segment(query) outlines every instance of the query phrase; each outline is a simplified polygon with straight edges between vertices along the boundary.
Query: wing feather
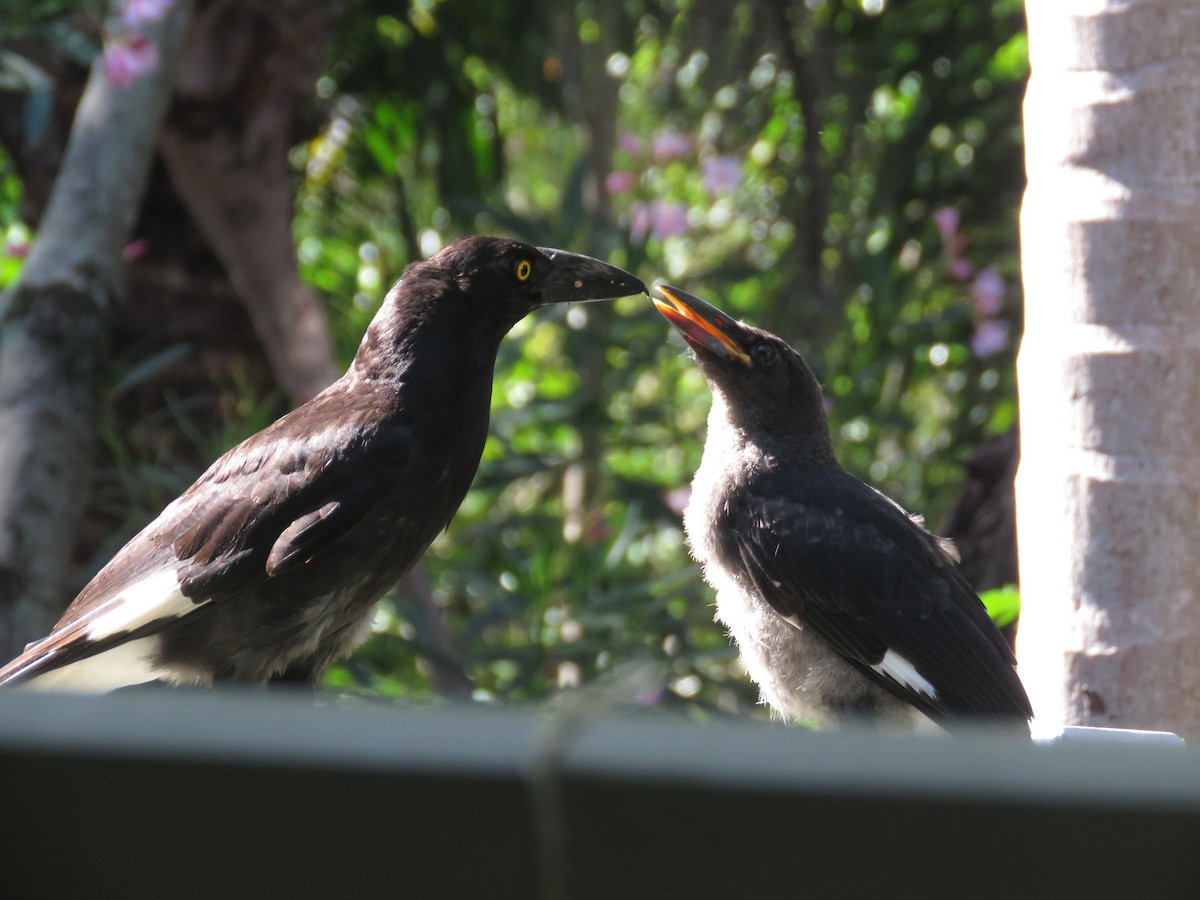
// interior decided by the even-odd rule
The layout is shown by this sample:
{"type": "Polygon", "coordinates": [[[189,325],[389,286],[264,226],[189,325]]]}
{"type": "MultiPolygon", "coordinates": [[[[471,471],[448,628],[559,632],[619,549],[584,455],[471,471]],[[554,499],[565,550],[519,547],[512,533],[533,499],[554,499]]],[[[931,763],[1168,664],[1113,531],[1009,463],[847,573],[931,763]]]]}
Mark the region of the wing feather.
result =
{"type": "Polygon", "coordinates": [[[915,706],[938,718],[969,716],[1030,717],[1029,702],[1013,668],[1015,661],[1008,646],[988,617],[982,602],[954,567],[953,559],[938,541],[894,503],[844,472],[817,479],[794,474],[762,481],[731,507],[727,533],[735,546],[736,557],[764,599],[784,617],[814,631],[861,672],[915,706]]]}
{"type": "Polygon", "coordinates": [[[50,634],[0,670],[0,684],[22,680],[83,660],[127,641],[150,636],[209,602],[229,602],[267,579],[306,562],[339,539],[394,487],[411,463],[411,432],[405,425],[382,425],[368,397],[354,409],[340,410],[303,407],[229,451],[128,544],[85,587],[50,634]]]}

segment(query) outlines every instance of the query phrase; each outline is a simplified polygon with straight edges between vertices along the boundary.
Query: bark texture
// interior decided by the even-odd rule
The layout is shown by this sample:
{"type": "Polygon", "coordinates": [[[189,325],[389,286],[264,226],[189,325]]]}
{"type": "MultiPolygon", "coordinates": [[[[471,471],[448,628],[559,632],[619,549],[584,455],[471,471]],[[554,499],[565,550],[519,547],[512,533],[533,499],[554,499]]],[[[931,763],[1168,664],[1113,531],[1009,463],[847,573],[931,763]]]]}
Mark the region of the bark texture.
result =
{"type": "Polygon", "coordinates": [[[294,176],[287,161],[290,148],[304,136],[296,117],[308,103],[340,5],[310,0],[284,0],[271,4],[247,4],[239,0],[217,0],[201,7],[184,48],[173,111],[161,138],[161,153],[174,187],[220,261],[250,315],[281,388],[295,404],[313,397],[337,375],[323,310],[314,292],[299,279],[291,227],[295,199],[294,176]]]}
{"type": "Polygon", "coordinates": [[[1031,0],[1027,5],[1033,73],[1025,108],[1029,187],[1021,217],[1027,326],[1019,360],[1022,452],[1016,490],[1023,609],[1018,643],[1021,672],[1041,721],[1161,729],[1200,735],[1200,468],[1197,387],[1200,383],[1200,97],[1200,6],[1168,0],[1031,0]]]}
{"type": "Polygon", "coordinates": [[[0,656],[9,657],[52,623],[61,607],[75,527],[86,495],[95,431],[97,374],[104,360],[107,343],[106,317],[118,294],[121,253],[135,222],[156,138],[170,95],[170,61],[177,59],[192,3],[178,0],[163,21],[146,33],[159,46],[164,65],[118,89],[107,80],[101,58],[96,60],[75,116],[65,158],[40,230],[20,279],[0,307],[0,656]]]}

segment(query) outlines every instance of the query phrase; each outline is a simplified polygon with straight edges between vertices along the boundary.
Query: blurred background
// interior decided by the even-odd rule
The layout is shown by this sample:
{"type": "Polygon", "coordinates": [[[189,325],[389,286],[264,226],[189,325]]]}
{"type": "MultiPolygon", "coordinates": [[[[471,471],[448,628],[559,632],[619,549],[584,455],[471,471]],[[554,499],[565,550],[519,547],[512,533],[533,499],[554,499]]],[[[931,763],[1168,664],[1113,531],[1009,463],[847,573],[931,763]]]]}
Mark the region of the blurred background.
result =
{"type": "MultiPolygon", "coordinates": [[[[1016,465],[1014,356],[1021,331],[1017,214],[1024,183],[1020,108],[1028,71],[1021,0],[812,0],[549,2],[290,0],[265,4],[199,1],[136,229],[125,251],[127,297],[112,313],[98,460],[74,557],[69,596],[220,453],[309,395],[348,363],[368,322],[403,267],[463,233],[503,234],[604,257],[650,281],[663,278],[782,336],[803,352],[824,383],[832,428],[842,464],[961,542],[966,573],[1009,625],[1016,611],[1011,479],[1016,465]],[[278,327],[313,311],[324,313],[298,335],[278,327]]],[[[709,392],[679,342],[644,297],[540,311],[518,325],[502,348],[495,384],[491,435],[473,492],[419,567],[381,606],[370,642],[324,680],[330,692],[427,704],[454,697],[484,702],[534,701],[587,685],[635,703],[683,708],[695,716],[766,715],[713,616],[712,596],[688,554],[679,518],[702,447],[709,392]]],[[[0,34],[0,288],[13,284],[37,232],[89,66],[100,53],[114,84],[162,64],[150,47],[129,37],[102,4],[45,0],[7,11],[0,34]]]]}

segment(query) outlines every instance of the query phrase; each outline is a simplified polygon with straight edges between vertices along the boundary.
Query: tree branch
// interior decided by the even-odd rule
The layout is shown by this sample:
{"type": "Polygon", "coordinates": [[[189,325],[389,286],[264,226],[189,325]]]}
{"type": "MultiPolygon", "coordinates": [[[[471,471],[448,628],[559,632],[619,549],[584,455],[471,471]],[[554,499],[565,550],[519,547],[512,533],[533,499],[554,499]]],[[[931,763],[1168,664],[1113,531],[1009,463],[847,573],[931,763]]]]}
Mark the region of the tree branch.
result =
{"type": "Polygon", "coordinates": [[[340,5],[314,0],[285,0],[272,4],[245,4],[237,0],[221,0],[202,9],[183,50],[174,111],[163,132],[160,147],[172,183],[224,267],[253,322],[279,384],[295,404],[311,398],[338,375],[324,313],[316,294],[299,279],[292,229],[295,186],[287,155],[297,139],[297,108],[308,99],[320,68],[321,56],[340,5]]]}
{"type": "Polygon", "coordinates": [[[191,13],[191,0],[177,0],[163,20],[145,29],[165,63],[120,89],[107,79],[102,58],[96,59],[77,111],[62,170],[57,180],[39,233],[18,283],[0,306],[0,654],[11,655],[49,625],[61,608],[72,541],[90,474],[97,410],[96,383],[107,349],[107,315],[120,291],[121,253],[136,219],[158,131],[170,97],[171,63],[177,58],[191,13]]]}

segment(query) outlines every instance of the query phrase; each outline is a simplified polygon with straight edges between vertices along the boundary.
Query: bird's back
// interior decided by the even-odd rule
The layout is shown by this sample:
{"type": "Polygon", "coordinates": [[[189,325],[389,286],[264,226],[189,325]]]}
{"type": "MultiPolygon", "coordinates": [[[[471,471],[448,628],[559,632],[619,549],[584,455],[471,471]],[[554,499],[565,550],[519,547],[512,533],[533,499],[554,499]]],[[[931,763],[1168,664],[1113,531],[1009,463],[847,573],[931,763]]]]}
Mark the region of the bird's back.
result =
{"type": "Polygon", "coordinates": [[[835,465],[798,466],[742,441],[735,446],[708,447],[695,481],[687,519],[689,540],[718,593],[718,616],[729,627],[770,704],[790,717],[836,718],[848,712],[892,717],[908,705],[944,723],[968,718],[1025,722],[1032,714],[1010,650],[975,593],[958,572],[952,552],[895,503],[835,465]]]}
{"type": "Polygon", "coordinates": [[[347,384],[346,379],[226,453],[126,546],[80,592],[49,637],[0,672],[0,683],[42,675],[43,685],[106,689],[136,679],[208,684],[217,681],[262,682],[284,674],[302,682],[351,650],[366,636],[375,602],[416,562],[453,515],[472,481],[486,438],[486,391],[440,398],[437,416],[423,415],[406,402],[404,384],[347,384]],[[137,662],[122,649],[122,672],[94,659],[112,648],[138,642],[137,662]],[[465,423],[449,438],[450,422],[465,423]]]}

